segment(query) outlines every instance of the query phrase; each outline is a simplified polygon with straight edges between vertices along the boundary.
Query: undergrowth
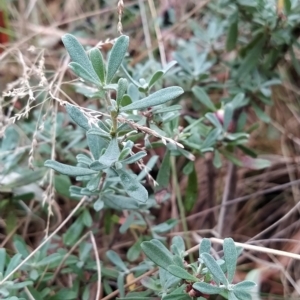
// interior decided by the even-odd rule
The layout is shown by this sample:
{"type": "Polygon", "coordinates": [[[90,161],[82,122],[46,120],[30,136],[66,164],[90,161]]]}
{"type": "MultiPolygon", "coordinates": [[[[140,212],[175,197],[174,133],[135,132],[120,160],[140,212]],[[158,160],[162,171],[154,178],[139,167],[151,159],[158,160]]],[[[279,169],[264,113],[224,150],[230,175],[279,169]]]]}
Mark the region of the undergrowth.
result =
{"type": "Polygon", "coordinates": [[[4,75],[0,82],[2,93],[0,100],[1,148],[0,154],[1,182],[0,190],[2,229],[0,256],[0,294],[3,299],[235,299],[241,300],[299,296],[299,224],[297,156],[298,131],[293,129],[298,120],[298,90],[293,78],[299,75],[299,37],[300,3],[296,0],[265,0],[249,1],[217,0],[199,2],[187,1],[186,5],[171,2],[169,7],[151,0],[128,3],[121,1],[116,3],[92,1],[82,3],[41,1],[27,7],[7,1],[0,8],[1,43],[0,62],[4,75]],[[87,10],[78,14],[84,4],[87,10]]]}

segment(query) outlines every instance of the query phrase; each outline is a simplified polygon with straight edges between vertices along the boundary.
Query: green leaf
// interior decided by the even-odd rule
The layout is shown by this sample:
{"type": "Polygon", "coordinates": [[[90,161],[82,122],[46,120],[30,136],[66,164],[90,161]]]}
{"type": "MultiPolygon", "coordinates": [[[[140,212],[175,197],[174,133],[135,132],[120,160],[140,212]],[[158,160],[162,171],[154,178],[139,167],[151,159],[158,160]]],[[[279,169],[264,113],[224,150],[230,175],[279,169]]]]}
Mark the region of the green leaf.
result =
{"type": "Polygon", "coordinates": [[[228,281],[220,266],[217,263],[213,257],[208,253],[202,253],[200,257],[204,262],[206,266],[209,270],[213,276],[216,280],[216,281],[220,282],[225,285],[228,286],[228,281]]]}
{"type": "Polygon", "coordinates": [[[187,294],[183,293],[175,294],[172,293],[167,295],[162,298],[164,300],[191,300],[191,297],[187,294]]]}
{"type": "Polygon", "coordinates": [[[93,206],[94,210],[98,212],[103,209],[104,205],[104,203],[102,199],[100,198],[98,198],[94,204],[93,206]]]}
{"type": "Polygon", "coordinates": [[[234,110],[233,106],[230,103],[225,106],[224,114],[223,127],[224,131],[227,131],[231,121],[232,121],[234,110]]]}
{"type": "Polygon", "coordinates": [[[211,245],[211,241],[209,239],[205,238],[203,239],[202,239],[199,249],[199,256],[201,256],[201,254],[206,253],[210,253],[211,245]]]}
{"type": "Polygon", "coordinates": [[[52,253],[54,254],[51,254],[47,256],[35,264],[36,267],[40,267],[49,265],[55,262],[58,262],[62,260],[63,256],[61,254],[57,253],[52,253]]]}
{"type": "Polygon", "coordinates": [[[128,250],[126,255],[128,260],[132,262],[138,259],[141,253],[141,238],[139,238],[128,250]]]}
{"type": "Polygon", "coordinates": [[[71,60],[79,65],[84,69],[94,78],[98,78],[98,77],[83,47],[82,46],[74,36],[70,34],[66,34],[62,37],[62,41],[71,58],[71,60]]]}
{"type": "Polygon", "coordinates": [[[240,300],[252,300],[252,297],[248,292],[240,290],[233,290],[234,295],[240,300]]]}
{"type": "Polygon", "coordinates": [[[134,222],[135,220],[135,215],[132,213],[128,215],[122,225],[120,226],[119,231],[122,234],[124,234],[134,222]]]}
{"type": "Polygon", "coordinates": [[[252,107],[255,113],[259,119],[266,123],[269,123],[270,122],[270,118],[256,103],[252,103],[252,107]]]}
{"type": "Polygon", "coordinates": [[[105,82],[105,77],[106,73],[104,60],[101,52],[98,48],[94,48],[92,49],[91,49],[89,54],[92,65],[99,78],[103,85],[105,82]]]}
{"type": "Polygon", "coordinates": [[[60,174],[54,176],[54,186],[57,193],[62,196],[66,197],[70,197],[70,194],[69,189],[71,185],[71,182],[69,176],[64,175],[60,174]]]}
{"type": "Polygon", "coordinates": [[[257,158],[245,157],[244,158],[243,156],[242,161],[243,166],[253,170],[259,170],[267,168],[271,166],[271,162],[269,160],[257,158]]]}
{"type": "Polygon", "coordinates": [[[66,103],[66,109],[70,117],[75,123],[81,127],[86,130],[89,130],[91,127],[90,122],[89,124],[88,119],[83,113],[80,109],[80,108],[73,105],[71,105],[68,103],[66,103]]]}
{"type": "Polygon", "coordinates": [[[176,245],[177,249],[181,252],[183,253],[185,250],[185,244],[183,238],[180,236],[174,236],[172,239],[172,245],[176,245]]]}
{"type": "Polygon", "coordinates": [[[237,72],[237,78],[241,80],[245,78],[248,74],[249,75],[252,70],[256,67],[259,60],[260,59],[262,50],[265,44],[266,38],[267,37],[263,34],[259,34],[258,36],[254,38],[253,47],[248,51],[246,56],[244,60],[242,62],[237,72]]]}
{"type": "Polygon", "coordinates": [[[112,250],[110,250],[106,252],[106,255],[109,260],[122,271],[125,272],[129,271],[128,270],[128,269],[122,260],[116,252],[112,250]]]}
{"type": "Polygon", "coordinates": [[[116,170],[120,178],[122,184],[125,190],[128,194],[130,196],[142,202],[146,202],[148,199],[148,193],[144,186],[139,182],[130,174],[129,175],[128,171],[121,169],[116,170]]]}
{"type": "Polygon", "coordinates": [[[199,280],[198,278],[194,276],[189,273],[184,269],[176,265],[170,265],[167,269],[167,271],[171,273],[173,275],[179,278],[194,282],[199,280]]]}
{"type": "Polygon", "coordinates": [[[227,51],[231,51],[235,49],[237,41],[238,35],[238,12],[236,11],[229,17],[230,19],[230,25],[228,31],[226,43],[226,49],[227,51]]]}
{"type": "Polygon", "coordinates": [[[201,146],[201,150],[203,150],[211,147],[215,145],[216,142],[219,138],[222,133],[222,130],[219,128],[214,128],[214,129],[210,131],[208,135],[207,135],[205,140],[204,140],[202,145],[201,146]]]}
{"type": "Polygon", "coordinates": [[[163,159],[161,166],[160,166],[156,180],[158,184],[159,185],[155,186],[155,190],[156,192],[166,188],[168,188],[170,180],[171,169],[170,158],[170,152],[171,151],[167,150],[163,159]]]}
{"type": "Polygon", "coordinates": [[[228,300],[239,300],[235,295],[233,291],[229,291],[228,294],[228,300]]]}
{"type": "Polygon", "coordinates": [[[141,284],[148,289],[155,291],[160,291],[160,288],[156,281],[152,278],[150,277],[146,277],[141,280],[141,284]]]}
{"type": "Polygon", "coordinates": [[[187,212],[190,212],[193,208],[198,198],[198,186],[197,173],[195,169],[195,167],[188,177],[188,181],[186,191],[185,197],[184,206],[187,212]]]}
{"type": "Polygon", "coordinates": [[[214,153],[213,164],[216,168],[220,168],[222,166],[222,162],[220,154],[221,153],[217,150],[215,150],[214,153]]]}
{"type": "Polygon", "coordinates": [[[82,233],[84,226],[82,219],[81,217],[77,218],[75,222],[72,223],[72,224],[63,235],[63,241],[66,245],[70,246],[74,244],[79,238],[82,233]]]}
{"type": "Polygon", "coordinates": [[[176,61],[172,61],[167,64],[167,65],[163,70],[159,70],[154,73],[151,78],[149,82],[148,87],[150,89],[164,74],[176,64],[178,63],[176,61]]]}
{"type": "Polygon", "coordinates": [[[4,277],[8,275],[11,271],[17,267],[21,261],[22,255],[19,253],[18,253],[14,255],[10,260],[7,266],[5,273],[4,272],[4,277]]]}
{"type": "Polygon", "coordinates": [[[245,97],[245,94],[244,93],[240,93],[238,94],[233,98],[229,104],[232,105],[232,109],[234,109],[234,110],[244,106],[247,105],[248,101],[245,97]]]}
{"type": "Polygon", "coordinates": [[[193,284],[193,288],[205,294],[213,295],[214,294],[219,294],[223,292],[224,290],[223,288],[209,284],[205,282],[197,282],[193,284]]]}
{"type": "Polygon", "coordinates": [[[234,290],[251,290],[255,287],[257,286],[255,282],[246,280],[244,281],[243,281],[234,285],[234,290]]]}
{"type": "Polygon", "coordinates": [[[90,73],[79,64],[75,62],[71,62],[69,65],[69,68],[79,77],[83,79],[88,82],[92,83],[98,86],[100,86],[100,82],[97,76],[95,79],[90,73]]]}
{"type": "Polygon", "coordinates": [[[158,234],[165,233],[169,231],[173,228],[178,224],[178,220],[176,219],[170,219],[158,225],[152,226],[152,232],[154,232],[158,234]]]}
{"type": "Polygon", "coordinates": [[[108,195],[104,196],[103,195],[103,200],[106,205],[107,206],[114,209],[121,210],[136,210],[140,208],[140,206],[138,200],[123,196],[111,194],[108,195]]]}
{"type": "Polygon", "coordinates": [[[73,176],[78,176],[89,175],[98,173],[99,172],[86,168],[70,166],[65,164],[63,164],[53,160],[47,160],[44,164],[45,166],[53,169],[56,171],[66,175],[73,176]]]}
{"type": "Polygon", "coordinates": [[[130,105],[132,102],[132,100],[129,95],[125,94],[122,98],[120,103],[122,107],[124,107],[130,105]]]}
{"type": "Polygon", "coordinates": [[[27,246],[23,238],[17,235],[16,234],[13,238],[13,244],[18,253],[22,254],[22,257],[25,258],[30,254],[27,248],[27,246]]]}
{"type": "Polygon", "coordinates": [[[149,89],[164,75],[164,72],[161,70],[159,70],[155,72],[152,76],[150,80],[148,85],[149,89]]]}
{"type": "Polygon", "coordinates": [[[146,256],[157,265],[167,270],[168,266],[169,266],[173,263],[172,259],[172,255],[169,251],[162,243],[158,241],[154,242],[156,240],[153,240],[149,242],[148,241],[141,243],[141,247],[146,256]]]}
{"type": "MultiPolygon", "coordinates": [[[[124,78],[120,78],[118,82],[118,86],[117,95],[116,99],[117,103],[118,106],[123,103],[123,98],[127,90],[128,86],[128,81],[124,78]]],[[[124,101],[125,105],[127,104],[124,101]]]]}
{"type": "Polygon", "coordinates": [[[284,0],[284,6],[285,12],[286,14],[290,14],[292,5],[291,4],[291,0],[284,0]]]}
{"type": "Polygon", "coordinates": [[[130,164],[134,163],[138,161],[147,155],[148,154],[144,151],[140,151],[140,152],[134,154],[128,158],[127,158],[119,161],[125,164],[130,164]]]}
{"type": "Polygon", "coordinates": [[[141,109],[149,108],[150,107],[163,104],[171,100],[176,98],[182,94],[183,94],[184,90],[180,87],[179,87],[173,86],[175,87],[170,87],[162,89],[154,93],[149,96],[138,101],[132,103],[120,109],[122,111],[141,109]]]}
{"type": "Polygon", "coordinates": [[[88,209],[85,209],[82,214],[82,218],[83,222],[86,227],[91,227],[93,223],[93,222],[90,212],[89,213],[88,209]]]}
{"type": "Polygon", "coordinates": [[[227,277],[230,284],[233,280],[235,274],[237,259],[237,253],[236,249],[235,244],[232,238],[226,238],[225,237],[223,246],[224,254],[224,258],[226,266],[227,272],[227,277]]]}
{"type": "Polygon", "coordinates": [[[4,248],[0,248],[0,274],[3,274],[6,262],[6,250],[4,248]]]}
{"type": "Polygon", "coordinates": [[[192,89],[192,91],[196,98],[204,105],[208,108],[213,111],[216,111],[216,108],[212,101],[210,99],[208,95],[203,88],[201,88],[198,86],[194,86],[192,89]]]}
{"type": "Polygon", "coordinates": [[[112,80],[119,68],[126,54],[128,48],[129,42],[129,38],[130,37],[123,35],[118,38],[113,47],[110,53],[110,54],[107,66],[106,83],[109,84],[112,80]]]}
{"type": "Polygon", "coordinates": [[[227,151],[223,149],[219,149],[220,153],[222,153],[225,158],[226,158],[233,163],[238,166],[243,166],[243,162],[242,162],[231,152],[227,151]]]}
{"type": "Polygon", "coordinates": [[[108,140],[102,136],[95,134],[94,135],[94,131],[88,131],[87,134],[87,142],[90,150],[95,160],[98,160],[100,157],[102,150],[108,146],[108,140]]]}
{"type": "Polygon", "coordinates": [[[206,113],[205,116],[216,128],[222,130],[223,126],[222,128],[222,125],[215,114],[213,113],[206,113]]]}
{"type": "Polygon", "coordinates": [[[100,163],[109,167],[118,160],[119,154],[120,156],[120,151],[117,138],[112,138],[106,150],[99,160],[100,163]]]}

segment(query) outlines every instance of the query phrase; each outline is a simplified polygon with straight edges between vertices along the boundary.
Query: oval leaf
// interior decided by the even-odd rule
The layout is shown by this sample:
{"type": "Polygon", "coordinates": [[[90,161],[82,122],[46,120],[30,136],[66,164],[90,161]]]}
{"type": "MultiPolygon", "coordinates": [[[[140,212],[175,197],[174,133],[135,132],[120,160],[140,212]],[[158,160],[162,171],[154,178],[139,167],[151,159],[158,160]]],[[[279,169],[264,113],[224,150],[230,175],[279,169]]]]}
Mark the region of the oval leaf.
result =
{"type": "Polygon", "coordinates": [[[227,270],[227,277],[230,284],[233,280],[236,268],[237,258],[237,253],[236,249],[235,244],[232,238],[225,238],[223,246],[224,254],[224,258],[227,270]]]}
{"type": "Polygon", "coordinates": [[[118,70],[120,66],[127,51],[129,43],[129,37],[124,35],[122,35],[122,36],[118,38],[113,47],[110,54],[107,67],[106,83],[109,84],[118,70]]]}
{"type": "Polygon", "coordinates": [[[126,266],[119,256],[115,251],[111,250],[110,250],[106,252],[106,255],[111,262],[115,265],[121,270],[125,272],[129,271],[128,270],[126,266]]]}
{"type": "Polygon", "coordinates": [[[100,85],[100,82],[98,78],[94,78],[89,72],[80,65],[79,64],[75,62],[71,62],[69,65],[69,68],[79,77],[83,79],[88,82],[92,83],[98,86],[100,85]]]}
{"type": "Polygon", "coordinates": [[[228,281],[220,266],[219,266],[215,260],[210,254],[206,253],[202,253],[201,256],[201,258],[204,262],[206,266],[209,270],[216,280],[227,286],[228,285],[228,281]]]}
{"type": "Polygon", "coordinates": [[[122,184],[125,190],[128,194],[130,196],[142,202],[146,202],[148,199],[148,192],[143,185],[134,178],[127,171],[120,169],[116,170],[120,178],[122,184]]]}
{"type": "Polygon", "coordinates": [[[165,251],[159,246],[151,242],[146,241],[148,242],[142,242],[141,247],[146,256],[157,265],[167,270],[168,266],[169,266],[173,263],[171,254],[169,255],[167,254],[168,250],[166,248],[165,251]]]}
{"type": "Polygon", "coordinates": [[[179,278],[194,282],[199,280],[199,279],[189,273],[184,269],[176,265],[170,265],[167,269],[169,273],[170,273],[175,276],[179,278]]]}
{"type": "Polygon", "coordinates": [[[149,96],[138,101],[132,103],[120,109],[122,111],[132,110],[139,109],[143,109],[158,105],[164,104],[166,102],[176,98],[182,94],[183,94],[184,90],[180,87],[173,86],[175,87],[170,87],[162,89],[154,93],[149,96]]]}
{"type": "Polygon", "coordinates": [[[65,34],[62,38],[62,41],[71,58],[72,61],[79,64],[84,69],[94,78],[98,78],[97,74],[96,74],[90,61],[84,49],[77,39],[73,35],[69,34],[65,34]]]}
{"type": "Polygon", "coordinates": [[[213,111],[217,110],[216,109],[215,105],[213,103],[210,99],[208,95],[207,94],[204,89],[197,86],[194,86],[192,89],[193,94],[194,94],[199,101],[208,108],[213,111]]]}
{"type": "Polygon", "coordinates": [[[90,52],[90,59],[93,67],[98,76],[98,77],[103,84],[105,83],[105,75],[106,73],[104,60],[101,51],[97,48],[93,48],[90,52]]]}
{"type": "Polygon", "coordinates": [[[71,166],[64,164],[58,162],[53,160],[48,160],[43,164],[47,167],[54,169],[54,170],[59,172],[59,173],[71,176],[78,176],[94,174],[98,173],[99,172],[90,169],[79,167],[71,166]]]}
{"type": "Polygon", "coordinates": [[[219,294],[225,290],[217,286],[214,286],[204,282],[198,282],[193,284],[193,288],[205,294],[211,294],[209,295],[215,294],[219,294]]]}

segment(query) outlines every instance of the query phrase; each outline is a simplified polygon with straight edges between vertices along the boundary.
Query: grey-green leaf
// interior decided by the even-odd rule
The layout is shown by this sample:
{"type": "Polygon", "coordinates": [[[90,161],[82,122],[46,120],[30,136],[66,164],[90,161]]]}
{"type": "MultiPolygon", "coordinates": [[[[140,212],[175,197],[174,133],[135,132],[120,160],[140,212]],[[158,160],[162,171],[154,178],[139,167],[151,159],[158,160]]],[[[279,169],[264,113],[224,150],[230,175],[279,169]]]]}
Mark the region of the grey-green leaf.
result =
{"type": "Polygon", "coordinates": [[[130,174],[125,170],[121,169],[116,170],[120,178],[122,184],[125,190],[128,194],[130,196],[142,202],[146,202],[148,199],[148,192],[143,185],[139,182],[130,174]]]}
{"type": "Polygon", "coordinates": [[[120,154],[120,151],[118,143],[117,138],[112,138],[104,154],[100,157],[99,162],[102,164],[110,167],[113,163],[117,161],[120,154]]]}
{"type": "Polygon", "coordinates": [[[166,103],[166,102],[176,98],[182,94],[183,94],[184,90],[180,87],[174,86],[175,87],[170,87],[162,89],[154,93],[149,96],[138,101],[132,103],[120,109],[121,111],[125,111],[139,109],[143,109],[158,105],[160,105],[166,103]]]}
{"type": "Polygon", "coordinates": [[[212,111],[215,111],[216,109],[215,105],[213,103],[210,99],[208,95],[203,88],[201,88],[198,86],[194,86],[192,89],[193,94],[194,94],[199,101],[212,111]]]}
{"type": "Polygon", "coordinates": [[[240,300],[252,300],[252,297],[248,292],[240,290],[233,290],[234,295],[240,300]]]}
{"type": "Polygon", "coordinates": [[[199,279],[189,273],[184,269],[176,265],[170,265],[167,269],[171,274],[179,278],[194,282],[199,280],[199,279]]]}
{"type": "Polygon", "coordinates": [[[204,253],[210,253],[211,245],[211,241],[209,239],[205,238],[201,241],[201,243],[199,249],[199,256],[204,253]]]}
{"type": "Polygon", "coordinates": [[[243,281],[234,285],[234,290],[249,290],[253,289],[256,285],[256,283],[252,281],[244,280],[246,281],[243,281]]]}
{"type": "Polygon", "coordinates": [[[101,52],[98,48],[94,48],[90,50],[90,59],[93,67],[98,76],[103,85],[105,82],[105,77],[106,73],[104,60],[101,52]]]}
{"type": "Polygon", "coordinates": [[[156,245],[158,244],[153,243],[153,241],[149,242],[148,241],[141,244],[141,247],[146,256],[156,264],[161,267],[167,270],[168,266],[169,266],[173,263],[171,254],[172,253],[168,254],[168,250],[165,248],[163,244],[161,244],[162,246],[156,245]]]}
{"type": "Polygon", "coordinates": [[[60,173],[63,174],[71,176],[78,176],[89,175],[98,173],[99,172],[86,168],[72,166],[60,163],[56,161],[52,160],[48,160],[43,164],[47,167],[51,168],[60,173]]]}
{"type": "Polygon", "coordinates": [[[98,160],[100,157],[100,156],[102,149],[107,148],[108,142],[105,138],[99,135],[97,135],[92,132],[88,132],[87,135],[87,139],[88,145],[90,150],[93,155],[94,159],[98,160]]]}
{"type": "Polygon", "coordinates": [[[176,236],[172,238],[172,246],[173,244],[176,245],[177,249],[181,252],[183,253],[185,250],[185,244],[183,238],[180,236],[176,236]]]}
{"type": "Polygon", "coordinates": [[[69,65],[69,68],[79,77],[83,79],[88,82],[92,83],[98,86],[100,86],[100,82],[98,78],[99,77],[93,77],[93,74],[91,74],[79,64],[75,62],[71,62],[69,65]]]}
{"type": "Polygon", "coordinates": [[[228,31],[226,43],[226,49],[227,51],[231,51],[235,49],[237,41],[238,35],[238,14],[236,10],[230,17],[231,21],[228,31]]]}
{"type": "Polygon", "coordinates": [[[86,71],[92,75],[92,77],[97,78],[97,74],[96,74],[90,61],[84,49],[77,39],[73,35],[69,34],[65,34],[62,38],[62,41],[70,56],[72,61],[77,63],[83,67],[86,71]]]}
{"type": "Polygon", "coordinates": [[[128,270],[126,266],[122,260],[116,252],[112,250],[110,250],[106,252],[106,255],[113,264],[115,265],[121,270],[125,272],[129,271],[128,270]]]}
{"type": "Polygon", "coordinates": [[[202,253],[200,257],[204,262],[206,266],[209,270],[216,280],[222,283],[227,286],[228,285],[228,281],[224,273],[221,268],[217,263],[213,257],[208,253],[202,253]]]}
{"type": "Polygon", "coordinates": [[[91,127],[90,122],[89,124],[88,119],[80,109],[80,108],[73,105],[71,105],[68,103],[66,103],[66,109],[71,119],[79,126],[86,130],[89,130],[91,127]]]}
{"type": "Polygon", "coordinates": [[[122,163],[127,164],[131,164],[136,162],[147,155],[148,154],[144,151],[139,151],[141,152],[136,153],[128,158],[127,158],[123,160],[122,159],[122,163]]]}
{"type": "Polygon", "coordinates": [[[106,82],[108,84],[110,83],[118,70],[126,54],[128,48],[129,42],[129,37],[124,35],[122,35],[122,36],[118,38],[113,47],[110,54],[107,67],[106,82]]]}
{"type": "Polygon", "coordinates": [[[205,294],[211,294],[209,295],[215,294],[219,294],[225,290],[217,286],[214,286],[210,284],[203,282],[197,282],[193,284],[193,288],[205,294]]]}
{"type": "Polygon", "coordinates": [[[159,169],[158,174],[156,180],[158,184],[159,185],[155,187],[155,190],[156,192],[168,187],[169,186],[169,182],[171,171],[170,156],[170,152],[171,151],[167,150],[164,157],[160,168],[159,169]]]}
{"type": "Polygon", "coordinates": [[[127,79],[123,78],[120,78],[118,82],[117,96],[116,99],[118,107],[121,103],[123,103],[122,99],[126,92],[128,87],[128,83],[127,79]]]}
{"type": "Polygon", "coordinates": [[[237,253],[236,249],[235,244],[232,238],[225,238],[223,246],[224,254],[224,258],[227,270],[227,277],[230,284],[233,280],[236,268],[237,258],[237,253]]]}
{"type": "Polygon", "coordinates": [[[103,195],[103,200],[106,205],[107,206],[114,209],[119,210],[136,210],[140,208],[138,200],[131,198],[128,197],[111,194],[108,195],[104,196],[103,195]]]}

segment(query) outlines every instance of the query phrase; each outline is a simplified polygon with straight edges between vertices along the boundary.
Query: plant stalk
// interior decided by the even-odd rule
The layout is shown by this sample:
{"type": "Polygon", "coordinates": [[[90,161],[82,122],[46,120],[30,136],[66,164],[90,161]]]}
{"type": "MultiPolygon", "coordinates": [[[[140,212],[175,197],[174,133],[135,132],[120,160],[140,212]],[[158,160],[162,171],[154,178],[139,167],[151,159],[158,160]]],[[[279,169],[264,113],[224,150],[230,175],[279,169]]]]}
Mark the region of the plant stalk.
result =
{"type": "MultiPolygon", "coordinates": [[[[172,180],[172,185],[174,190],[175,188],[175,192],[177,200],[177,204],[179,209],[180,217],[182,224],[183,230],[186,236],[187,247],[191,249],[191,243],[190,238],[188,234],[188,227],[185,214],[185,209],[184,207],[180,189],[178,182],[178,179],[176,167],[176,158],[173,156],[171,156],[171,160],[172,180]]],[[[189,258],[191,264],[193,261],[193,257],[191,253],[189,253],[189,258]]]]}

